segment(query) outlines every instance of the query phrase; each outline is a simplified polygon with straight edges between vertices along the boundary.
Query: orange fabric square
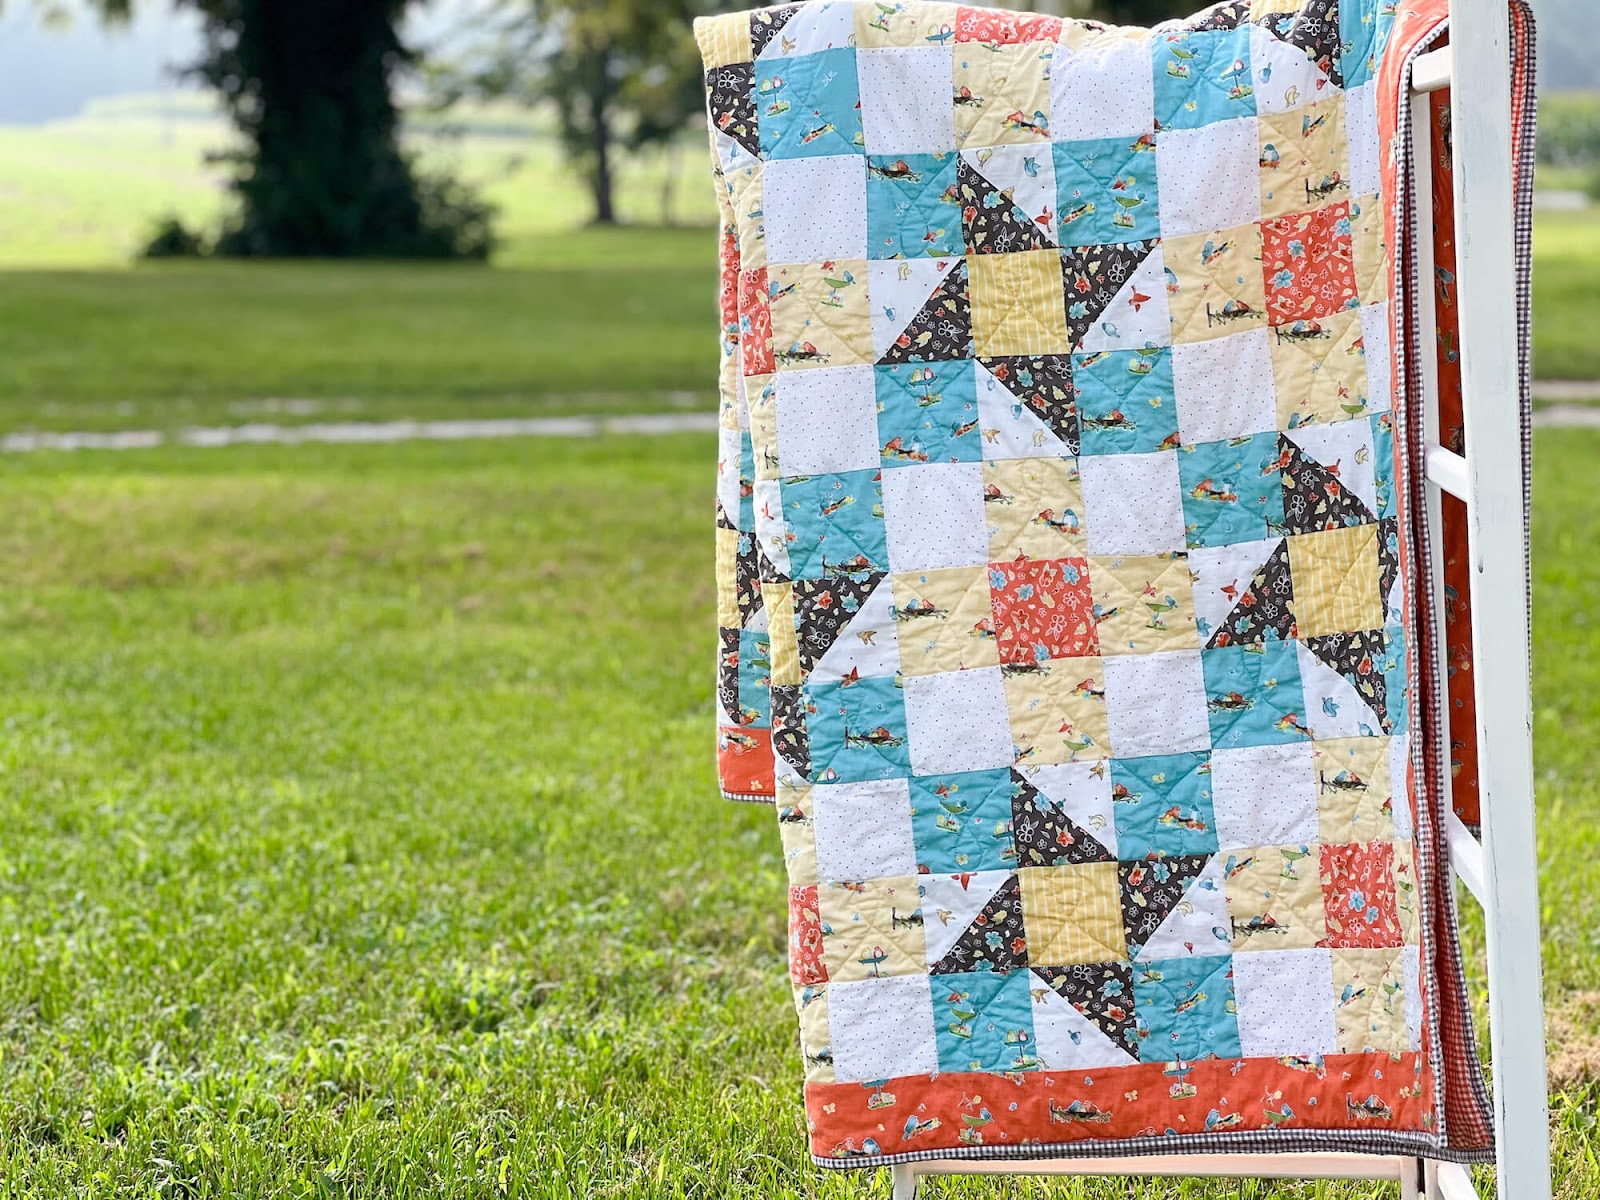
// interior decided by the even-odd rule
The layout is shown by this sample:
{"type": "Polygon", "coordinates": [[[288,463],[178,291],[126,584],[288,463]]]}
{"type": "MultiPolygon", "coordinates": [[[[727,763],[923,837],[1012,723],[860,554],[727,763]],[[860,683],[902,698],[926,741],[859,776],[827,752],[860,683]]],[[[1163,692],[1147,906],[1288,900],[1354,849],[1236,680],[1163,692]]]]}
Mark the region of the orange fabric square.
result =
{"type": "Polygon", "coordinates": [[[791,977],[797,988],[825,983],[828,979],[824,958],[822,925],[818,904],[818,885],[791,888],[789,892],[789,929],[791,977]]]}
{"type": "Polygon", "coordinates": [[[1359,304],[1354,271],[1354,257],[1348,203],[1339,203],[1312,211],[1297,213],[1260,222],[1263,236],[1263,267],[1269,323],[1275,327],[1326,317],[1359,304]]]}
{"type": "Polygon", "coordinates": [[[775,368],[767,272],[765,268],[742,270],[739,275],[737,329],[728,332],[743,348],[743,371],[746,376],[773,373],[775,368]]]}
{"type": "Polygon", "coordinates": [[[1032,665],[1049,659],[1091,656],[1099,653],[1087,562],[1084,558],[1019,559],[990,565],[990,590],[1000,662],[1032,665]]]}
{"type": "Polygon", "coordinates": [[[1403,939],[1395,893],[1394,846],[1386,841],[1337,845],[1322,844],[1320,863],[1328,935],[1318,945],[1333,948],[1372,948],[1401,946],[1403,939]]]}

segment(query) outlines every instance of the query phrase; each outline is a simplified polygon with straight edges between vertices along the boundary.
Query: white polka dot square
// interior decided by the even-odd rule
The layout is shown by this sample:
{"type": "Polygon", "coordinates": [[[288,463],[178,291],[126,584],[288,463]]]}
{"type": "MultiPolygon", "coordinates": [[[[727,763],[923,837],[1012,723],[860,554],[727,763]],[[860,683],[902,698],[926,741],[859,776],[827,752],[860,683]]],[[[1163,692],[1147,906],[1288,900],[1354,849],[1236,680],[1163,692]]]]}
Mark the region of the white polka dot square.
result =
{"type": "Polygon", "coordinates": [[[1155,554],[1185,549],[1185,528],[1176,450],[1137,454],[1085,455],[1078,460],[1085,507],[1085,531],[1089,552],[1098,555],[1155,554]]]}
{"type": "Polygon", "coordinates": [[[1105,695],[1112,755],[1122,758],[1206,750],[1211,745],[1201,655],[1197,649],[1142,655],[1109,656],[1103,660],[1105,695]]]}
{"type": "Polygon", "coordinates": [[[870,155],[941,153],[955,149],[954,109],[951,102],[953,66],[951,50],[947,47],[909,47],[859,50],[856,59],[860,88],[865,151],[870,155]]]}
{"type": "Polygon", "coordinates": [[[1241,1049],[1245,1057],[1316,1057],[1337,1051],[1337,1036],[1333,1017],[1335,1000],[1332,955],[1327,949],[1312,948],[1235,954],[1232,960],[1241,1049]]]}
{"type": "Polygon", "coordinates": [[[813,824],[818,874],[823,883],[916,874],[917,866],[908,780],[903,778],[855,783],[818,785],[812,790],[813,824]]]}
{"type": "Polygon", "coordinates": [[[1392,406],[1392,377],[1390,351],[1389,302],[1385,301],[1376,304],[1363,306],[1358,313],[1362,330],[1363,350],[1367,373],[1367,402],[1369,410],[1375,413],[1388,412],[1392,406]]]}
{"type": "Polygon", "coordinates": [[[783,372],[774,379],[774,400],[780,461],[786,475],[803,475],[877,468],[881,460],[876,438],[877,406],[873,369],[868,364],[783,372]]]}
{"type": "Polygon", "coordinates": [[[853,155],[773,159],[764,166],[764,224],[767,256],[769,263],[815,263],[837,259],[866,259],[868,242],[866,200],[867,169],[864,157],[853,155]]]}
{"type": "Polygon", "coordinates": [[[1258,220],[1261,215],[1260,188],[1260,150],[1257,120],[1253,117],[1211,123],[1195,129],[1164,129],[1157,137],[1157,174],[1160,191],[1162,231],[1164,237],[1220,230],[1258,220]]]}
{"type": "Polygon", "coordinates": [[[1181,343],[1173,346],[1174,387],[1180,437],[1185,445],[1227,440],[1277,428],[1276,397],[1269,330],[1262,328],[1205,341],[1181,343]]]}
{"type": "Polygon", "coordinates": [[[1005,694],[999,667],[990,667],[903,678],[911,766],[914,773],[920,775],[1009,767],[1013,761],[1013,749],[1005,694]]]}
{"type": "Polygon", "coordinates": [[[1379,135],[1376,82],[1370,82],[1345,92],[1345,128],[1351,172],[1350,186],[1352,194],[1359,195],[1379,192],[1381,188],[1381,143],[1379,135]]]}
{"type": "MultiPolygon", "coordinates": [[[[881,472],[890,568],[894,573],[987,564],[989,537],[983,505],[982,463],[955,463],[886,468],[881,472]]],[[[875,435],[875,418],[868,428],[875,435]]]]}
{"type": "Polygon", "coordinates": [[[1080,47],[1056,46],[1051,71],[1051,137],[1058,141],[1141,135],[1154,129],[1154,94],[1149,36],[1144,30],[1110,31],[1080,47]]]}
{"type": "Polygon", "coordinates": [[[910,1075],[928,1075],[938,1071],[938,1054],[934,1029],[930,978],[926,976],[891,976],[860,981],[835,983],[827,988],[829,1028],[835,1078],[840,1082],[867,1082],[910,1075]]]}
{"type": "Polygon", "coordinates": [[[1311,742],[1299,742],[1290,744],[1215,750],[1212,757],[1212,798],[1218,844],[1225,849],[1281,845],[1317,844],[1319,831],[1315,768],[1311,742]]]}

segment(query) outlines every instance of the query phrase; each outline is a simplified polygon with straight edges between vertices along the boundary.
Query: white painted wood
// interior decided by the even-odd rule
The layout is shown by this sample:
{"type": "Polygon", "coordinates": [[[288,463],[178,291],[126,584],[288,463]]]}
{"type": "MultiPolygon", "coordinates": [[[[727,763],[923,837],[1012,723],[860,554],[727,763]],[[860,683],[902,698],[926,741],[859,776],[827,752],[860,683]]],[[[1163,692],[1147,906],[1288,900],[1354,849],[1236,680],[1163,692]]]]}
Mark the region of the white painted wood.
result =
{"type": "Polygon", "coordinates": [[[1458,1164],[1428,1162],[1426,1166],[1426,1200],[1481,1200],[1472,1182],[1468,1169],[1458,1164]]]}
{"type": "Polygon", "coordinates": [[[1457,876],[1467,887],[1472,896],[1481,904],[1486,904],[1486,885],[1484,879],[1484,848],[1452,811],[1446,814],[1446,832],[1451,864],[1457,876]]]}
{"type": "MultiPolygon", "coordinates": [[[[1451,34],[1455,72],[1471,85],[1452,91],[1452,112],[1457,288],[1469,503],[1467,521],[1474,618],[1472,632],[1483,843],[1490,1023],[1500,1200],[1549,1200],[1551,1194],[1538,889],[1532,766],[1527,557],[1519,397],[1509,21],[1506,0],[1453,0],[1451,34]]],[[[1470,1178],[1440,1171],[1446,1190],[1464,1183],[1470,1197],[1470,1178]]]]}
{"type": "Polygon", "coordinates": [[[1420,55],[1414,60],[1411,90],[1415,93],[1428,93],[1448,87],[1451,79],[1452,59],[1450,48],[1446,47],[1420,55]]]}
{"type": "Polygon", "coordinates": [[[1400,1180],[1400,1200],[1422,1200],[1423,1192],[1424,1169],[1421,1159],[1407,1159],[1400,1180]]]}
{"type": "Polygon", "coordinates": [[[1415,1176],[1416,1159],[1399,1157],[1332,1153],[1285,1153],[1281,1154],[1206,1154],[1027,1160],[933,1160],[914,1164],[919,1173],[986,1175],[997,1174],[1021,1174],[1071,1176],[1217,1177],[1222,1178],[1399,1180],[1415,1176]]]}
{"type": "Polygon", "coordinates": [[[892,1167],[893,1189],[893,1200],[917,1200],[919,1186],[917,1164],[903,1164],[892,1167]]]}
{"type": "Polygon", "coordinates": [[[1427,479],[1445,492],[1465,501],[1467,497],[1467,484],[1466,461],[1464,457],[1434,442],[1425,447],[1425,471],[1427,479]]]}

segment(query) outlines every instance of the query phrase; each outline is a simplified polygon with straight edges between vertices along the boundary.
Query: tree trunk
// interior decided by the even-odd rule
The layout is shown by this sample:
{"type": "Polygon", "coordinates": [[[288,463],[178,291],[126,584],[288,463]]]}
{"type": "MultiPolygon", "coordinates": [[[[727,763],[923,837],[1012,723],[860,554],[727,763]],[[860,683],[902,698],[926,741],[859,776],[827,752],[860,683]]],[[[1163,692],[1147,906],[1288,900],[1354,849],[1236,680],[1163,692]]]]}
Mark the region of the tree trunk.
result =
{"type": "Polygon", "coordinates": [[[602,71],[598,86],[589,92],[591,149],[592,159],[591,184],[594,203],[596,224],[613,225],[617,222],[614,200],[614,180],[611,154],[613,134],[611,123],[612,116],[606,91],[608,72],[602,71]]]}

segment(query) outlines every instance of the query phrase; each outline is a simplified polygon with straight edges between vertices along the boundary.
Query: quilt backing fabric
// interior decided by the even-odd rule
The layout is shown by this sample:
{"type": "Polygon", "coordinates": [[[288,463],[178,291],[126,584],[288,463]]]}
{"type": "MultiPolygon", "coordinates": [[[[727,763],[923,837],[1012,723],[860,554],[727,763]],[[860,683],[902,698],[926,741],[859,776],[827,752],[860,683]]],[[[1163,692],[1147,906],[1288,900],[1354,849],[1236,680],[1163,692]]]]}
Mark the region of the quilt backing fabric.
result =
{"type": "MultiPolygon", "coordinates": [[[[699,21],[722,209],[723,433],[718,489],[719,765],[725,795],[776,802],[789,871],[790,965],[805,1061],[812,1156],[830,1166],[921,1158],[1234,1149],[1354,1149],[1478,1160],[1490,1152],[1490,1127],[1462,991],[1440,824],[1443,770],[1431,660],[1410,369],[1422,343],[1411,323],[1404,182],[1412,135],[1402,100],[1407,60],[1443,37],[1443,4],[1348,0],[1236,0],[1148,31],[919,0],[810,2],[699,21]]],[[[1514,7],[1519,116],[1529,119],[1530,22],[1514,7]]]]}

